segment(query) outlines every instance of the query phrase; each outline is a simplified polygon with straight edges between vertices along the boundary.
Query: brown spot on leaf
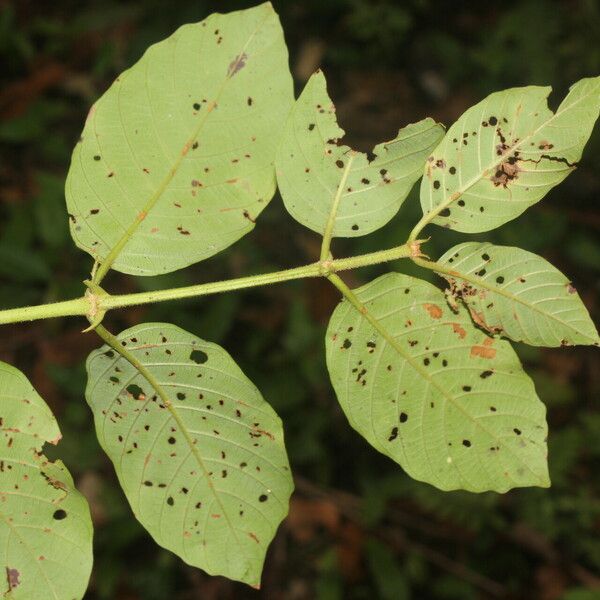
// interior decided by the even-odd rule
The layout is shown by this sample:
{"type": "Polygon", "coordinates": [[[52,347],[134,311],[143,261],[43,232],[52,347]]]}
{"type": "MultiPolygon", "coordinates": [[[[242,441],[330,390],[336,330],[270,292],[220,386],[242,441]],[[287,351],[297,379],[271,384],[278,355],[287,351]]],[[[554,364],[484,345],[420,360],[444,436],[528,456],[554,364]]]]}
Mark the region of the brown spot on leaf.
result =
{"type": "Polygon", "coordinates": [[[509,157],[506,161],[502,162],[496,169],[495,174],[490,178],[495,187],[503,186],[506,189],[509,183],[518,178],[518,175],[521,170],[517,161],[513,157],[509,157]]]}
{"type": "Polygon", "coordinates": [[[433,304],[424,304],[424,307],[433,319],[437,319],[441,318],[443,313],[441,308],[437,305],[433,304]]]}
{"type": "Polygon", "coordinates": [[[241,53],[229,64],[227,76],[230,78],[232,77],[242,69],[246,66],[246,62],[248,57],[246,53],[241,53]]]}
{"type": "Polygon", "coordinates": [[[9,591],[10,591],[16,588],[20,585],[20,579],[19,581],[20,573],[18,570],[14,568],[6,567],[7,583],[8,581],[9,591]]]}
{"type": "Polygon", "coordinates": [[[483,343],[483,345],[475,345],[471,347],[470,354],[472,358],[477,356],[482,358],[491,359],[495,358],[496,354],[496,349],[492,348],[494,341],[492,338],[486,338],[483,343]]]}
{"type": "Polygon", "coordinates": [[[59,480],[47,474],[48,473],[41,472],[41,474],[47,482],[50,485],[56,489],[58,489],[66,492],[67,488],[65,484],[59,480]]]}
{"type": "Polygon", "coordinates": [[[253,218],[251,216],[247,210],[244,210],[243,213],[244,218],[248,220],[253,223],[256,223],[256,220],[253,218]]]}
{"type": "Polygon", "coordinates": [[[457,323],[452,323],[453,332],[457,334],[460,339],[464,339],[466,336],[466,332],[464,328],[457,323]]]}

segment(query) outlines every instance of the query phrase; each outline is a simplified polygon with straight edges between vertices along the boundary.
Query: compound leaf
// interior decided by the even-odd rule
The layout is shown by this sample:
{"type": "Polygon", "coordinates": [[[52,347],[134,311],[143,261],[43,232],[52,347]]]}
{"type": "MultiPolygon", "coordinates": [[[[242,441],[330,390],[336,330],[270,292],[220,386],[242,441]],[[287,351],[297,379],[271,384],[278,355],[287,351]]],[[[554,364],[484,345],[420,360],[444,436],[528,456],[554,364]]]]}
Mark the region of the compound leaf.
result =
{"type": "Polygon", "coordinates": [[[92,108],[79,142],[74,151],[66,187],[71,233],[77,245],[100,261],[108,261],[117,271],[141,275],[152,275],[172,271],[209,257],[232,244],[253,228],[255,219],[273,197],[275,189],[274,156],[281,129],[294,100],[286,47],[278,18],[269,3],[225,15],[213,14],[200,23],[183,26],[169,38],[149,48],[139,62],[122,74],[92,108]]]}
{"type": "Polygon", "coordinates": [[[331,213],[334,219],[333,237],[354,237],[368,234],[383,226],[396,214],[413,185],[421,175],[426,158],[443,136],[443,127],[429,118],[401,129],[394,140],[380,144],[374,148],[372,158],[341,143],[344,132],[337,124],[334,105],[327,94],[325,76],[318,70],[310,79],[294,107],[287,122],[276,161],[277,179],[285,207],[297,221],[321,235],[325,232],[331,213]]]}
{"type": "Polygon", "coordinates": [[[0,362],[0,401],[2,408],[0,424],[0,560],[5,574],[4,588],[0,587],[3,597],[15,600],[70,600],[83,597],[92,568],[92,524],[86,499],[75,489],[71,475],[60,461],[51,462],[42,453],[44,442],[55,444],[62,438],[57,423],[49,408],[22,373],[8,364],[0,362]]]}
{"type": "Polygon", "coordinates": [[[548,486],[545,408],[536,395],[533,383],[523,371],[518,358],[508,342],[490,337],[474,326],[466,310],[460,306],[456,315],[447,305],[442,292],[430,284],[408,276],[393,273],[383,276],[354,291],[362,310],[345,300],[334,310],[326,336],[327,364],[338,399],[352,426],[377,449],[397,462],[415,479],[427,482],[443,490],[463,489],[476,492],[491,490],[502,492],[521,486],[548,486]]]}
{"type": "Polygon", "coordinates": [[[513,340],[539,346],[559,346],[579,344],[599,344],[598,333],[574,286],[562,273],[541,257],[519,248],[498,246],[488,243],[467,242],[450,249],[438,262],[448,270],[440,273],[450,284],[449,292],[452,300],[461,299],[468,308],[474,321],[480,326],[493,334],[499,333],[513,340]]]}
{"type": "Polygon", "coordinates": [[[510,89],[492,94],[465,112],[449,130],[441,143],[434,151],[427,164],[421,186],[421,203],[424,214],[433,213],[432,222],[458,231],[471,233],[487,231],[515,218],[527,208],[540,200],[553,187],[559,184],[574,170],[597,119],[600,105],[600,77],[581,80],[574,85],[555,113],[549,110],[546,100],[551,88],[534,86],[510,89]]]}
{"type": "Polygon", "coordinates": [[[93,411],[99,441],[113,462],[121,485],[136,517],[160,545],[174,552],[187,562],[212,574],[217,574],[258,586],[266,549],[288,509],[288,502],[293,486],[284,445],[281,421],[225,350],[172,325],[160,323],[138,325],[121,333],[118,338],[137,366],[106,346],[92,353],[86,362],[89,378],[86,397],[93,411]]]}

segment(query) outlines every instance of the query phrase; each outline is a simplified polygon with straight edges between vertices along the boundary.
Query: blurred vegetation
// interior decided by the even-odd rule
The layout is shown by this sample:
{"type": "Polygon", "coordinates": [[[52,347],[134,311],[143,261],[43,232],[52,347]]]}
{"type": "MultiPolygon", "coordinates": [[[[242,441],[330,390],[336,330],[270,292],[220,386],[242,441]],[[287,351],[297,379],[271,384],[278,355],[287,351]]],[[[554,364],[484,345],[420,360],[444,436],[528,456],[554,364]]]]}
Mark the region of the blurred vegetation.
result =
{"type": "MultiPolygon", "coordinates": [[[[57,451],[90,501],[94,518],[96,563],[88,600],[285,599],[488,599],[592,600],[600,598],[600,414],[594,400],[600,396],[598,353],[586,348],[551,350],[517,347],[549,411],[551,490],[523,489],[505,495],[444,493],[409,479],[398,466],[373,451],[348,425],[335,400],[325,369],[323,334],[338,297],[325,281],[307,281],[209,298],[118,312],[106,319],[114,331],[145,320],[167,320],[226,347],[283,418],[297,486],[290,515],[269,553],[261,592],[205,575],[157,546],[133,519],[108,461],[95,440],[91,416],[83,397],[85,385],[84,357],[100,343],[92,334],[80,335],[84,320],[70,319],[1,329],[0,358],[24,370],[58,415],[64,437],[57,451]]],[[[283,22],[298,90],[316,66],[325,68],[348,140],[362,150],[391,137],[402,124],[430,115],[448,124],[490,91],[519,85],[552,84],[554,106],[575,79],[600,73],[600,4],[594,0],[531,0],[507,4],[433,2],[429,0],[274,0],[283,22]]],[[[210,2],[178,0],[0,1],[0,308],[77,297],[91,266],[89,257],[77,251],[69,238],[62,189],[72,150],[89,107],[119,72],[134,62],[150,43],[162,39],[183,23],[199,20],[214,10],[226,11],[251,5],[250,0],[210,2]]],[[[597,129],[577,172],[523,217],[484,237],[498,243],[519,245],[544,255],[572,278],[597,322],[600,287],[600,134],[597,129]]],[[[318,257],[319,239],[290,220],[277,197],[248,237],[219,256],[184,271],[149,280],[112,274],[105,283],[110,291],[124,292],[226,278],[303,264],[318,257]]],[[[337,241],[334,250],[340,256],[392,246],[405,239],[420,210],[414,191],[396,219],[377,234],[354,241],[337,241]]],[[[434,227],[427,251],[434,257],[463,237],[434,227]]],[[[345,275],[354,286],[392,267],[415,274],[415,268],[404,262],[345,275]]]]}

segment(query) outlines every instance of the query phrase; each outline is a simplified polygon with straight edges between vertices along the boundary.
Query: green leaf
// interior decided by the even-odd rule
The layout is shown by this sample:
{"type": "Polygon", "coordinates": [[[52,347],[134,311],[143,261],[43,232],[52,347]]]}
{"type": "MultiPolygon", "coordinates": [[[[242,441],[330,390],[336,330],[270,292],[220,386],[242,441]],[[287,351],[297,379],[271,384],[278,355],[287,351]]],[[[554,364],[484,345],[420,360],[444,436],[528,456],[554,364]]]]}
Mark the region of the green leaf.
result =
{"type": "Polygon", "coordinates": [[[50,462],[41,451],[45,442],[57,444],[61,437],[57,423],[49,408],[22,373],[8,364],[0,362],[0,403],[2,407],[0,422],[1,431],[0,444],[0,561],[4,575],[4,587],[0,586],[3,597],[15,600],[70,600],[84,596],[92,566],[92,524],[86,499],[75,489],[71,475],[60,461],[50,462]]]}
{"type": "Polygon", "coordinates": [[[286,47],[278,18],[269,2],[251,9],[225,14],[213,14],[200,23],[183,26],[169,38],[150,47],[138,63],[120,75],[112,86],[92,107],[81,138],[74,151],[66,187],[71,233],[77,245],[99,260],[110,262],[118,271],[141,275],[153,275],[175,270],[209,257],[229,246],[254,227],[254,221],[271,199],[275,190],[274,156],[281,129],[294,100],[286,47]]]}
{"type": "Polygon", "coordinates": [[[139,325],[121,333],[118,338],[136,366],[106,346],[92,353],[87,362],[89,378],[86,397],[93,411],[99,441],[113,462],[122,487],[136,516],[159,544],[174,552],[189,564],[200,567],[210,574],[218,574],[257,586],[267,548],[288,509],[288,500],[293,488],[280,419],[227,353],[219,346],[202,340],[173,325],[156,323],[139,325]]]}
{"type": "Polygon", "coordinates": [[[534,86],[510,89],[492,94],[465,112],[449,130],[441,143],[434,151],[426,167],[421,186],[421,205],[426,218],[429,212],[432,222],[458,231],[471,233],[487,231],[515,218],[530,206],[538,202],[553,187],[559,184],[574,170],[595,123],[600,105],[600,77],[581,80],[572,86],[569,93],[554,114],[547,108],[546,99],[552,88],[534,86]]]}
{"type": "Polygon", "coordinates": [[[491,490],[503,492],[515,487],[534,485],[544,487],[549,485],[547,466],[545,408],[536,395],[533,383],[523,371],[517,356],[508,342],[492,338],[475,328],[466,310],[460,307],[455,315],[447,305],[442,292],[430,284],[408,276],[393,273],[383,276],[355,291],[359,308],[345,299],[332,314],[326,337],[327,362],[333,385],[341,405],[352,426],[377,449],[397,462],[415,479],[429,483],[443,490],[463,489],[476,492],[491,490]]]}
{"type": "Polygon", "coordinates": [[[599,344],[598,333],[574,286],[562,273],[541,257],[519,248],[498,246],[488,243],[467,242],[450,249],[438,262],[446,268],[439,273],[450,283],[450,296],[452,300],[461,299],[468,308],[474,321],[480,326],[493,334],[499,333],[513,340],[539,346],[561,346],[579,344],[599,344]]]}
{"type": "Polygon", "coordinates": [[[345,133],[337,124],[334,105],[327,94],[325,76],[318,70],[309,80],[289,117],[281,143],[276,162],[278,185],[287,210],[300,223],[320,234],[325,232],[331,213],[334,220],[333,237],[354,237],[368,234],[383,226],[396,214],[413,185],[421,175],[424,162],[443,135],[443,128],[429,118],[401,129],[394,140],[377,145],[373,150],[375,157],[370,161],[366,154],[355,151],[340,142],[345,133]]]}

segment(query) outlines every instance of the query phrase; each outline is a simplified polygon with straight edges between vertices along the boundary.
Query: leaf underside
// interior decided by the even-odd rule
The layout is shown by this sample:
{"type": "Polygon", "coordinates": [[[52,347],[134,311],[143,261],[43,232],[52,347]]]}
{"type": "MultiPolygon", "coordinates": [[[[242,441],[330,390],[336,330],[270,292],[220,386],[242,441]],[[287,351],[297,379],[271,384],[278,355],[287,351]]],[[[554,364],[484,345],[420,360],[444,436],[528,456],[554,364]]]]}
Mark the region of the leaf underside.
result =
{"type": "Polygon", "coordinates": [[[450,249],[438,262],[442,265],[455,271],[455,275],[440,273],[450,284],[450,294],[453,300],[461,299],[468,308],[475,322],[490,333],[503,335],[513,340],[539,346],[562,346],[580,344],[598,344],[598,332],[574,286],[562,273],[541,257],[519,248],[498,246],[488,243],[467,242],[450,249]]]}
{"type": "Polygon", "coordinates": [[[89,378],[86,397],[93,411],[98,439],[113,462],[122,487],[137,518],[160,545],[174,552],[189,564],[203,569],[210,574],[217,574],[258,586],[266,549],[288,509],[288,500],[293,488],[280,419],[227,353],[219,346],[202,340],[173,325],[156,323],[139,325],[119,334],[120,342],[149,372],[154,379],[153,384],[128,361],[106,346],[92,353],[87,362],[89,378]]]}
{"type": "Polygon", "coordinates": [[[432,222],[457,231],[472,233],[487,231],[515,218],[530,206],[538,202],[553,187],[559,184],[574,170],[595,123],[600,105],[600,77],[580,80],[574,85],[555,113],[549,110],[546,100],[551,88],[534,86],[510,89],[492,94],[466,111],[448,131],[442,142],[433,152],[426,166],[420,192],[422,209],[425,215],[433,211],[438,212],[432,222]]]}
{"type": "Polygon", "coordinates": [[[290,114],[282,139],[276,162],[278,184],[286,208],[297,221],[316,232],[323,235],[333,209],[334,220],[333,237],[354,237],[368,234],[383,226],[396,214],[413,185],[421,175],[426,158],[443,136],[443,127],[431,119],[426,119],[401,129],[395,139],[378,145],[373,150],[374,158],[355,151],[340,142],[345,132],[337,125],[334,106],[327,93],[325,76],[318,70],[310,79],[290,114]]]}
{"type": "Polygon", "coordinates": [[[354,291],[366,310],[363,314],[345,300],[333,312],[326,336],[327,364],[338,399],[352,426],[377,449],[399,463],[411,477],[431,484],[443,490],[463,489],[475,492],[491,490],[499,492],[522,486],[548,486],[545,408],[536,395],[533,383],[523,371],[518,358],[508,342],[492,338],[475,328],[466,310],[460,307],[456,315],[447,305],[443,293],[430,284],[408,276],[393,273],[381,277],[354,291]]]}
{"type": "Polygon", "coordinates": [[[84,596],[92,566],[92,525],[87,501],[76,490],[71,476],[60,461],[52,463],[41,452],[45,442],[57,444],[61,437],[57,423],[49,408],[20,371],[0,361],[0,403],[2,407],[0,447],[0,563],[5,573],[3,596],[15,600],[70,600],[84,596]]]}
{"type": "Polygon", "coordinates": [[[74,150],[66,187],[71,233],[77,245],[102,262],[116,245],[125,242],[112,267],[119,271],[141,275],[153,275],[175,270],[209,257],[227,247],[253,228],[255,219],[271,199],[275,190],[274,156],[280,132],[294,100],[286,47],[279,21],[269,2],[251,9],[225,14],[213,14],[202,22],[181,27],[171,37],[149,48],[139,62],[122,74],[91,109],[79,143],[74,150]]]}

